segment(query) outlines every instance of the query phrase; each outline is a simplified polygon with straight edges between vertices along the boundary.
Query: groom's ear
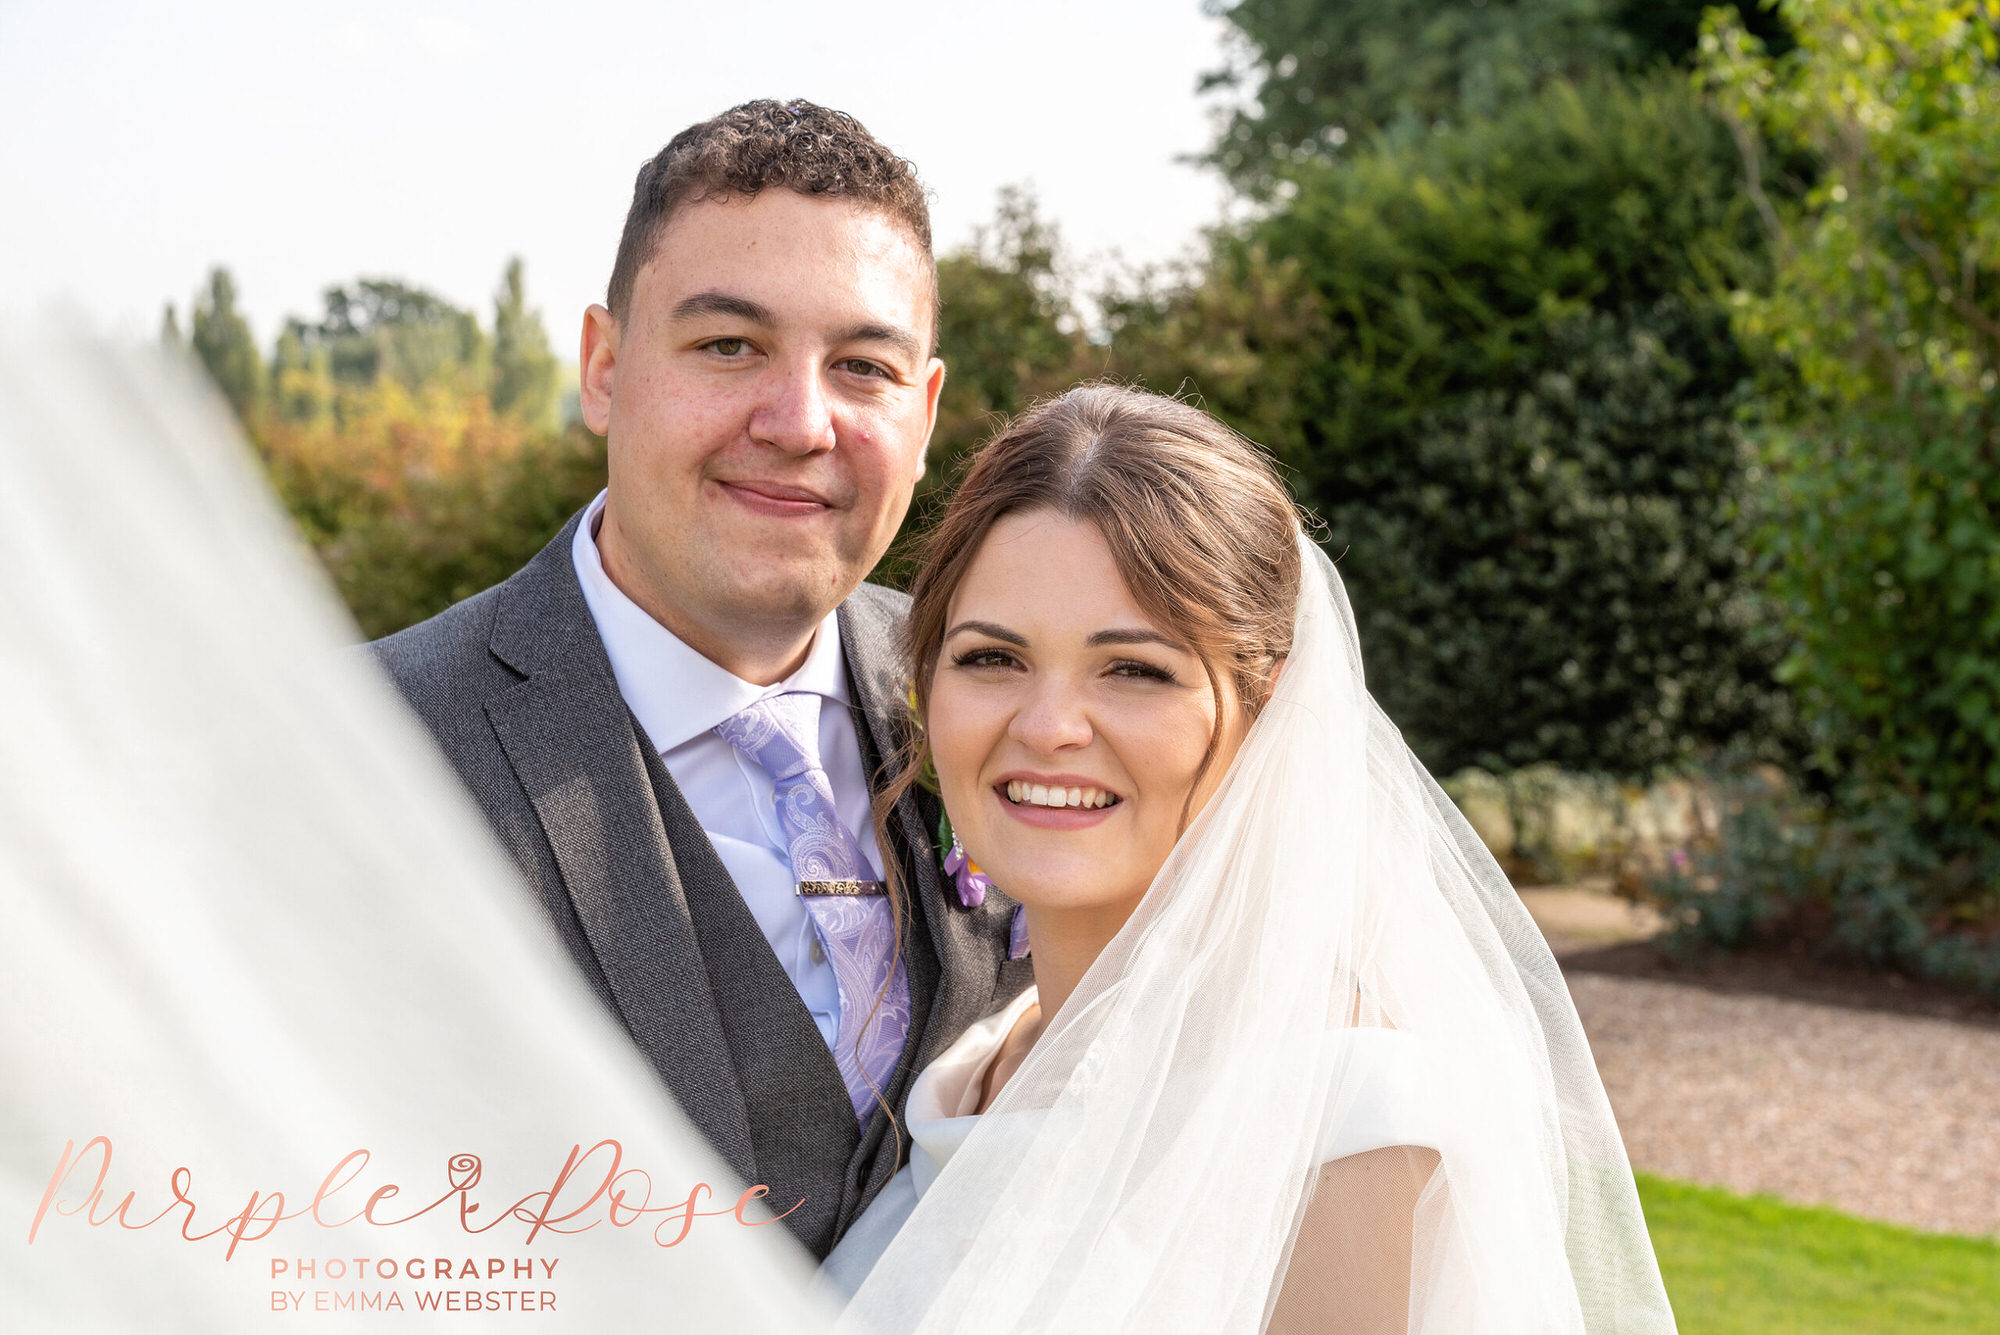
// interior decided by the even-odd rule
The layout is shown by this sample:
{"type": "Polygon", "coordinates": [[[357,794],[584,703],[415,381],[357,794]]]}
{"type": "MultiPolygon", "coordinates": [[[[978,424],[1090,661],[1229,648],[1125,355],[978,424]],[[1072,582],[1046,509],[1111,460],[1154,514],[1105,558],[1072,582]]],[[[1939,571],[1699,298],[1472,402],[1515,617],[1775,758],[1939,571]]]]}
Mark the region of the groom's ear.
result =
{"type": "Polygon", "coordinates": [[[917,454],[913,485],[920,484],[928,470],[929,448],[937,421],[942,387],[946,373],[946,364],[934,356],[927,367],[925,385],[927,419],[922,444],[917,454]]]}
{"type": "Polygon", "coordinates": [[[620,330],[617,320],[603,304],[592,304],[585,312],[582,331],[579,361],[579,400],[584,423],[594,433],[601,436],[608,434],[612,393],[620,330]]]}

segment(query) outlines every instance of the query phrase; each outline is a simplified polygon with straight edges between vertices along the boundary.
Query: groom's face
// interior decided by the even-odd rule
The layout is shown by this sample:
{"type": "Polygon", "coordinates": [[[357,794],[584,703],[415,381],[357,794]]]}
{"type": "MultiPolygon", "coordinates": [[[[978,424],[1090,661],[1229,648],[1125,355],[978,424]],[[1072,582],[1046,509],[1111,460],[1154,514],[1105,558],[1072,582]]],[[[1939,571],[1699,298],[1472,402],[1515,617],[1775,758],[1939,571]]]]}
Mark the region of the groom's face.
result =
{"type": "Polygon", "coordinates": [[[900,221],[865,205],[773,188],[752,197],[700,201],[677,209],[637,278],[629,307],[617,318],[594,306],[585,324],[581,393],[585,421],[608,437],[609,499],[598,542],[608,573],[640,605],[699,650],[728,667],[738,641],[784,642],[815,625],[863,579],[893,539],[921,475],[944,369],[930,353],[934,298],[929,259],[900,221]]]}

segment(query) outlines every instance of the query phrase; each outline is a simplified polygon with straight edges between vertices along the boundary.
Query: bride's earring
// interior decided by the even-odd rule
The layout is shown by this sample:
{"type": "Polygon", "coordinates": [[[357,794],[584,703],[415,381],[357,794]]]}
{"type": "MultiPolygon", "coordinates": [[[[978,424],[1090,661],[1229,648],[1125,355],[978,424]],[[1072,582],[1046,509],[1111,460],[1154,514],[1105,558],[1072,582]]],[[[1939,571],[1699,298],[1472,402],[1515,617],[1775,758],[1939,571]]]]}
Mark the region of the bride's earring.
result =
{"type": "MultiPolygon", "coordinates": [[[[941,833],[950,832],[950,846],[942,860],[943,871],[953,878],[961,903],[969,909],[984,904],[986,892],[994,883],[981,871],[965,851],[955,829],[951,828],[947,814],[941,833]]],[[[1023,906],[1016,904],[1010,925],[1009,960],[1026,958],[1030,952],[1023,906]]]]}

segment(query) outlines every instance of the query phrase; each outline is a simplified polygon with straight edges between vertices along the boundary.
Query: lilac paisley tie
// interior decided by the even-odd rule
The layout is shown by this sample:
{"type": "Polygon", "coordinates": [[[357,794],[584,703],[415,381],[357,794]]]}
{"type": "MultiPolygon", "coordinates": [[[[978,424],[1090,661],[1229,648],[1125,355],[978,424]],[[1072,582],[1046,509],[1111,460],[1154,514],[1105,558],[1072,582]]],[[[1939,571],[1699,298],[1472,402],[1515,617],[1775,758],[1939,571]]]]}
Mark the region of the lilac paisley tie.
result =
{"type": "Polygon", "coordinates": [[[787,841],[794,877],[824,954],[834,969],[841,1009],[832,1051],[858,1119],[865,1123],[876,1104],[875,1088],[886,1092],[908,1034],[911,1010],[907,978],[900,958],[889,972],[895,953],[895,928],[885,889],[837,812],[829,778],[821,766],[817,748],[820,696],[805,692],[791,692],[758,701],[715,727],[714,731],[764,770],[774,781],[774,808],[787,841]],[[876,1005],[886,978],[889,990],[876,1005]]]}

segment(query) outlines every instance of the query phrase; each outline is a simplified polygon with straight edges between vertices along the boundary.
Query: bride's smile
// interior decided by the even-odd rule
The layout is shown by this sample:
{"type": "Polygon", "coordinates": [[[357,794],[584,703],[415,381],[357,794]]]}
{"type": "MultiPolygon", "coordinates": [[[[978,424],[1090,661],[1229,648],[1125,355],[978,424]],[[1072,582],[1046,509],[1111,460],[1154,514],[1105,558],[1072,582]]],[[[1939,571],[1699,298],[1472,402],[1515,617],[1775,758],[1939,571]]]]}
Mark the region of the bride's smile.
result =
{"type": "Polygon", "coordinates": [[[1226,769],[1249,721],[1227,672],[1212,675],[1190,644],[1144,612],[1128,588],[1105,538],[1094,524],[1040,508],[1003,516],[988,531],[952,600],[931,686],[930,739],[947,809],[965,849],[996,884],[1027,906],[1030,936],[1041,956],[1054,936],[1080,933],[1102,945],[1142,897],[1182,831],[1226,769]]]}

